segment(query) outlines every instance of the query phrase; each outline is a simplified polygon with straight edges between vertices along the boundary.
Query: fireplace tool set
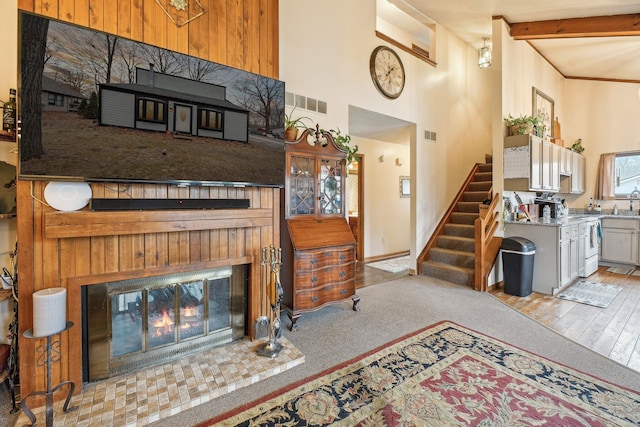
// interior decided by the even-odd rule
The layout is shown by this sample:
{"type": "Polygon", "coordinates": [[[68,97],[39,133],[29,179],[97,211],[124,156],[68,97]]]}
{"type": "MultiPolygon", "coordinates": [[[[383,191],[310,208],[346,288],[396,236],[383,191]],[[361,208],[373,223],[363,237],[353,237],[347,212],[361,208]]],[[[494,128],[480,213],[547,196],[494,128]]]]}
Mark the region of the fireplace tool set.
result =
{"type": "Polygon", "coordinates": [[[257,354],[268,357],[277,357],[284,346],[276,341],[281,335],[280,307],[283,291],[280,280],[280,270],[282,263],[282,249],[272,246],[262,248],[262,259],[261,263],[262,271],[262,280],[260,294],[260,300],[261,314],[257,319],[254,325],[254,331],[255,338],[261,338],[268,334],[268,341],[257,348],[257,354]],[[267,304],[270,307],[269,316],[264,315],[262,311],[267,304]],[[267,299],[265,302],[265,289],[267,299]]]}

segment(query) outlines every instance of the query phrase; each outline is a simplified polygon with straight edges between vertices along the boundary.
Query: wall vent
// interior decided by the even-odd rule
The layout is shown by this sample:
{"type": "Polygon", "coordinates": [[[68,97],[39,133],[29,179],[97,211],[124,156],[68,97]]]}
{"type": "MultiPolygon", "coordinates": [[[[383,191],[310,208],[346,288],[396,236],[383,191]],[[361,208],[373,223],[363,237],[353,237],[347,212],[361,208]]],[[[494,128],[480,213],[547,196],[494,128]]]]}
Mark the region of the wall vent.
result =
{"type": "Polygon", "coordinates": [[[286,92],[285,97],[285,104],[288,106],[315,112],[325,114],[327,114],[327,102],[304,96],[305,95],[295,94],[290,92],[286,92]]]}

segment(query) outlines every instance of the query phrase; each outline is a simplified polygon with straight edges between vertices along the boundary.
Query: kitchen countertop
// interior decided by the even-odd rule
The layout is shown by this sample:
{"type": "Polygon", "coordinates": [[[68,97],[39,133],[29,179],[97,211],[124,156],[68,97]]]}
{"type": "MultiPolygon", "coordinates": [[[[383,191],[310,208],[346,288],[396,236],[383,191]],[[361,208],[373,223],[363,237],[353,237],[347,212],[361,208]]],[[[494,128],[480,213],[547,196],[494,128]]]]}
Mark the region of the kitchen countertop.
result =
{"type": "Polygon", "coordinates": [[[518,221],[505,221],[505,224],[513,224],[537,226],[556,227],[560,226],[577,224],[594,219],[610,218],[636,220],[640,220],[640,215],[636,214],[632,215],[627,213],[615,215],[608,213],[601,214],[591,213],[585,213],[583,214],[571,214],[565,217],[558,219],[552,219],[550,223],[543,223],[542,218],[536,218],[531,221],[524,220],[518,221]]]}

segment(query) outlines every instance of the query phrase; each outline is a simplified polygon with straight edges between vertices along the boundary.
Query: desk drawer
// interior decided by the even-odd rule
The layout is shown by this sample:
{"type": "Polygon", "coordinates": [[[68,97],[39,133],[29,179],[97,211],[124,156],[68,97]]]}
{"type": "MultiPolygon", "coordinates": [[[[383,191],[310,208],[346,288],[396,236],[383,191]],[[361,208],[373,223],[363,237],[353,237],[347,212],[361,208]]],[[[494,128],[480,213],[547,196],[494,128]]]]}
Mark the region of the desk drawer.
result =
{"type": "Polygon", "coordinates": [[[308,271],[295,270],[295,281],[297,290],[313,289],[324,285],[342,282],[351,279],[355,277],[354,270],[355,267],[353,262],[345,265],[327,267],[308,271]]]}
{"type": "Polygon", "coordinates": [[[332,285],[328,285],[317,289],[296,291],[294,304],[297,310],[305,310],[310,309],[335,301],[348,298],[355,295],[355,285],[352,279],[351,282],[332,285]]]}
{"type": "Polygon", "coordinates": [[[344,264],[353,262],[355,257],[353,245],[339,248],[325,249],[315,251],[311,250],[305,251],[296,251],[295,256],[296,271],[304,270],[308,271],[323,268],[329,266],[344,264]]]}

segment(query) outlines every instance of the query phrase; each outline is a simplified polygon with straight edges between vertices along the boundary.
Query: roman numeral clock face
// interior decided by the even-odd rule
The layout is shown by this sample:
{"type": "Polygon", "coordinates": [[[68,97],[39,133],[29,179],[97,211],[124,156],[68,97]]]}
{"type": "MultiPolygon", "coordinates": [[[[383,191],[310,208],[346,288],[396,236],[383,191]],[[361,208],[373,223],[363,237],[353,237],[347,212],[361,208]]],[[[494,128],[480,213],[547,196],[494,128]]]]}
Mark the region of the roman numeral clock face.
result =
{"type": "Polygon", "coordinates": [[[403,90],[405,82],[405,71],[402,63],[398,55],[391,49],[384,46],[378,46],[372,53],[370,59],[370,69],[371,77],[376,87],[383,96],[392,99],[399,97],[403,90]]]}

